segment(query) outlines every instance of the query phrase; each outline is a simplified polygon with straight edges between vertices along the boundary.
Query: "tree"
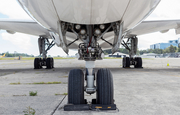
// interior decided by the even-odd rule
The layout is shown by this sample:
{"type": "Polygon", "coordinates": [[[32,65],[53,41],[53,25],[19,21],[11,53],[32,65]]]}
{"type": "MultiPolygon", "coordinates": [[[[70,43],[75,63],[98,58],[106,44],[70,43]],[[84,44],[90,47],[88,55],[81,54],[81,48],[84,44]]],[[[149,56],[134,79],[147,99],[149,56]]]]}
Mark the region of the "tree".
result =
{"type": "Polygon", "coordinates": [[[169,47],[170,53],[175,53],[177,51],[177,47],[172,45],[169,47]]]}

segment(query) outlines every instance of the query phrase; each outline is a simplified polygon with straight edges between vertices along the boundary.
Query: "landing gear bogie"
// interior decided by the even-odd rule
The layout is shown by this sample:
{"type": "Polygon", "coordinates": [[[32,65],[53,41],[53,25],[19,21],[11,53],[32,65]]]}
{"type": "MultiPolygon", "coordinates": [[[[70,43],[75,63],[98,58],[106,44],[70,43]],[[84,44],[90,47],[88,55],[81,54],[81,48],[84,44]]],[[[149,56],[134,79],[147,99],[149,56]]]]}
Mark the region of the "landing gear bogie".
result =
{"type": "Polygon", "coordinates": [[[122,65],[123,63],[122,67],[125,68],[130,68],[130,65],[134,65],[134,68],[142,68],[142,58],[140,57],[131,58],[127,57],[124,57],[122,61],[122,65]]]}
{"type": "Polygon", "coordinates": [[[52,58],[43,59],[41,58],[35,58],[34,61],[34,69],[40,69],[44,66],[46,66],[47,69],[51,69],[54,68],[54,59],[52,58]]]}
{"type": "Polygon", "coordinates": [[[52,58],[47,58],[47,54],[48,50],[50,50],[55,44],[53,40],[50,42],[49,39],[41,36],[40,37],[38,40],[38,44],[39,48],[40,58],[35,58],[34,61],[34,69],[41,69],[44,65],[47,69],[51,69],[54,68],[54,59],[52,58]]]}

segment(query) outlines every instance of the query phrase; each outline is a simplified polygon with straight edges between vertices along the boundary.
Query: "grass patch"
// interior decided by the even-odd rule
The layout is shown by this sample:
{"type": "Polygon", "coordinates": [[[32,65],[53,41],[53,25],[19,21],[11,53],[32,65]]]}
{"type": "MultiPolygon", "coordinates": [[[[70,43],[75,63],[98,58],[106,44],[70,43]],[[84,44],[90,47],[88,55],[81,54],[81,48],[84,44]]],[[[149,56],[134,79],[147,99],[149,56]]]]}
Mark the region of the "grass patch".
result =
{"type": "Polygon", "coordinates": [[[29,94],[31,96],[37,96],[37,90],[36,92],[30,91],[29,94]]]}
{"type": "Polygon", "coordinates": [[[63,95],[68,95],[68,93],[64,93],[63,95]]]}
{"type": "Polygon", "coordinates": [[[34,60],[36,58],[34,57],[22,57],[22,60],[34,60]]]}
{"type": "Polygon", "coordinates": [[[63,82],[36,82],[34,83],[28,83],[31,84],[61,84],[63,82]]]}
{"type": "Polygon", "coordinates": [[[53,57],[53,59],[76,59],[72,57],[70,57],[70,58],[58,57],[53,57]]]}
{"type": "MultiPolygon", "coordinates": [[[[36,84],[34,85],[39,84],[67,84],[63,82],[64,83],[60,82],[36,82],[34,83],[22,83],[25,84],[30,84],[28,85],[36,84]]],[[[18,85],[23,84],[19,82],[17,83],[11,83],[8,85],[18,85]]]]}
{"type": "Polygon", "coordinates": [[[119,58],[111,57],[104,57],[104,59],[121,59],[123,58],[119,58]]]}
{"type": "Polygon", "coordinates": [[[15,96],[28,96],[25,94],[23,95],[12,95],[15,96]]]}
{"type": "Polygon", "coordinates": [[[10,85],[20,85],[22,83],[19,82],[17,83],[10,83],[10,85]]]}
{"type": "Polygon", "coordinates": [[[25,108],[27,109],[23,111],[24,115],[35,115],[36,111],[34,109],[29,106],[30,107],[25,108]]]}
{"type": "Polygon", "coordinates": [[[0,60],[14,60],[14,58],[0,58],[0,60]]]}
{"type": "Polygon", "coordinates": [[[141,58],[143,59],[150,60],[154,60],[154,58],[141,58]]]}
{"type": "Polygon", "coordinates": [[[56,96],[59,95],[68,95],[68,93],[65,93],[61,94],[55,94],[56,96]]]}

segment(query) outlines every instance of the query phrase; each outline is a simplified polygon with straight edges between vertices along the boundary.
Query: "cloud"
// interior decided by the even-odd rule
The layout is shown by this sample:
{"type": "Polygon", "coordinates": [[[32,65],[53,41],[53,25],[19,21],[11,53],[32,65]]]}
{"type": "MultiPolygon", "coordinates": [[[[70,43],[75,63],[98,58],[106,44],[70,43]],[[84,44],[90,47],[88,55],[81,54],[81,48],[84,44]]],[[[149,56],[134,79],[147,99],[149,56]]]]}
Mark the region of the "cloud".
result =
{"type": "Polygon", "coordinates": [[[150,47],[150,45],[158,43],[168,43],[169,40],[178,40],[179,37],[180,39],[180,35],[176,35],[174,30],[170,30],[169,32],[163,34],[159,32],[149,34],[138,36],[139,40],[138,45],[139,49],[149,49],[150,47]]]}
{"type": "Polygon", "coordinates": [[[161,1],[160,3],[150,16],[146,19],[149,20],[160,20],[175,19],[180,19],[180,14],[179,16],[180,9],[179,4],[180,6],[180,0],[161,0],[161,1]]]}
{"type": "Polygon", "coordinates": [[[14,34],[2,33],[1,35],[3,40],[6,40],[10,42],[20,48],[26,50],[30,48],[32,46],[31,41],[31,37],[25,34],[18,33],[14,34]]]}
{"type": "Polygon", "coordinates": [[[16,0],[1,0],[0,3],[0,13],[1,13],[8,16],[10,19],[31,19],[28,14],[24,11],[16,0]]]}
{"type": "MultiPolygon", "coordinates": [[[[160,4],[157,7],[154,11],[146,20],[172,20],[177,19],[179,20],[180,18],[180,14],[179,16],[180,9],[179,4],[180,6],[180,0],[161,0],[160,4]]],[[[139,45],[138,43],[139,49],[146,49],[150,48],[150,45],[158,43],[168,43],[169,40],[178,40],[176,39],[180,38],[180,35],[176,35],[174,30],[170,30],[170,31],[166,33],[162,33],[158,32],[144,35],[138,36],[139,40],[139,45]]]]}

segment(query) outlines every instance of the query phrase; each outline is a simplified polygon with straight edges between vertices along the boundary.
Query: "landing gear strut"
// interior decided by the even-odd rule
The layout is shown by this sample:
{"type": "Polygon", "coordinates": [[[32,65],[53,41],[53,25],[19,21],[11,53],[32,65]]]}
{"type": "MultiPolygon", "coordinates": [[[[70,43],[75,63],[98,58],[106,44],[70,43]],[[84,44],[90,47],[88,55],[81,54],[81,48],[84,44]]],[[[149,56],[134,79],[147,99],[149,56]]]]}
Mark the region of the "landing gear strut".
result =
{"type": "Polygon", "coordinates": [[[39,49],[40,55],[42,58],[35,58],[34,61],[34,69],[40,69],[43,67],[41,66],[46,66],[47,69],[51,69],[54,68],[54,59],[50,57],[51,58],[47,58],[47,51],[55,45],[52,40],[51,44],[48,39],[43,37],[40,37],[38,40],[39,49]]]}
{"type": "Polygon", "coordinates": [[[131,38],[127,38],[129,39],[125,42],[124,40],[122,44],[128,51],[129,49],[129,57],[124,57],[122,61],[123,67],[124,68],[130,68],[130,65],[134,65],[134,68],[142,68],[142,58],[140,57],[134,57],[136,54],[137,50],[138,38],[137,37],[133,37],[131,38]]]}

